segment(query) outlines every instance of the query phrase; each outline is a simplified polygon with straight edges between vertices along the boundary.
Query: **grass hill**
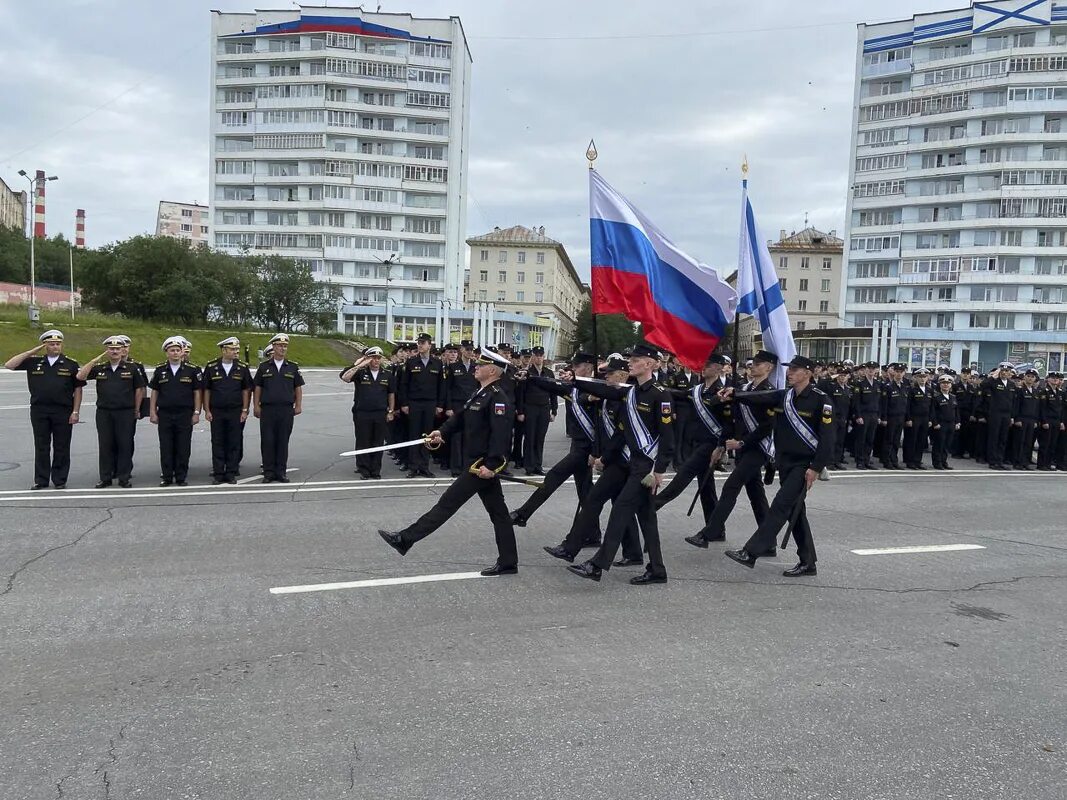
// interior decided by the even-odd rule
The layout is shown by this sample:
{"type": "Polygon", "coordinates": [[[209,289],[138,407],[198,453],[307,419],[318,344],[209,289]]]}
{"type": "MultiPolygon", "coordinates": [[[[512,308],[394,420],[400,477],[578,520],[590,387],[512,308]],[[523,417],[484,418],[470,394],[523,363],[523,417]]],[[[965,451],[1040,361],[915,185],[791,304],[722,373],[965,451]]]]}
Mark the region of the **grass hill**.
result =
{"type": "MultiPolygon", "coordinates": [[[[269,331],[246,329],[229,329],[205,324],[202,328],[191,330],[166,324],[91,313],[76,312],[75,320],[71,320],[69,310],[42,310],[40,324],[32,327],[28,321],[26,307],[18,305],[0,305],[0,364],[13,355],[36,346],[39,335],[49,328],[59,328],[65,335],[65,352],[79,363],[83,363],[105,350],[101,343],[108,335],[125,334],[132,338],[131,357],[150,365],[163,361],[162,341],[176,333],[184,336],[193,343],[191,361],[201,365],[218,356],[217,342],[235,334],[241,339],[243,356],[244,346],[248,345],[250,356],[254,364],[257,351],[266,345],[273,333],[269,331]]],[[[340,367],[353,361],[357,355],[350,343],[357,340],[332,334],[328,336],[312,336],[291,334],[289,356],[304,367],[340,367]]],[[[375,339],[359,338],[361,343],[389,348],[387,343],[375,339]]]]}

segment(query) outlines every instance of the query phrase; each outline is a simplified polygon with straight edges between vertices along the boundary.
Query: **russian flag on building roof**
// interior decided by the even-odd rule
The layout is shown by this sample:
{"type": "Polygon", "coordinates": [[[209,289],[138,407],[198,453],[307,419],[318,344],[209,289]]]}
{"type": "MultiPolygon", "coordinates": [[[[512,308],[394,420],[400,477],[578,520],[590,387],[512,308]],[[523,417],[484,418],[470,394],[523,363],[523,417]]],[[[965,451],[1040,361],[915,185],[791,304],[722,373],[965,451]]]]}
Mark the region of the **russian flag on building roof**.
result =
{"type": "Polygon", "coordinates": [[[673,353],[687,366],[699,370],[722,337],[729,322],[734,319],[738,295],[719,275],[717,271],[685,254],[653,223],[612,187],[594,170],[590,170],[591,281],[593,313],[621,313],[631,320],[642,323],[645,340],[673,353]]]}

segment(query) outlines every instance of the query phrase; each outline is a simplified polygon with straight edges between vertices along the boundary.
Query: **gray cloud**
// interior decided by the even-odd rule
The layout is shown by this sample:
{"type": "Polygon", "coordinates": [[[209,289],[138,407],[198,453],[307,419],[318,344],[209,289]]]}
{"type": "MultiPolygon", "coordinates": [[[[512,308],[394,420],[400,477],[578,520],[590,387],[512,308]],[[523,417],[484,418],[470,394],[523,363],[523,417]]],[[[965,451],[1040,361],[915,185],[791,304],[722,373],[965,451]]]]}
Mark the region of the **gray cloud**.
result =
{"type": "MultiPolygon", "coordinates": [[[[410,7],[422,16],[461,16],[474,58],[468,232],[475,236],[493,225],[540,224],[566,244],[581,275],[588,274],[587,173],[583,152],[591,136],[598,142],[600,172],[694,256],[712,265],[730,267],[736,258],[741,159],[746,153],[751,164],[750,192],[765,234],[801,227],[806,211],[815,226],[843,228],[858,12],[872,20],[945,8],[945,2],[867,2],[861,9],[846,0],[824,0],[816,8],[762,0],[728,6],[689,1],[663,6],[624,7],[601,0],[529,4],[426,0],[410,7]]],[[[158,200],[207,200],[210,7],[236,11],[289,4],[192,0],[167,6],[123,0],[47,1],[0,7],[0,26],[21,35],[0,41],[0,60],[19,67],[0,72],[2,106],[19,112],[0,116],[0,175],[17,186],[17,170],[42,168],[61,177],[49,187],[49,231],[72,232],[74,208],[86,208],[91,246],[151,230],[158,200]]],[[[409,9],[385,2],[385,12],[409,9]]]]}

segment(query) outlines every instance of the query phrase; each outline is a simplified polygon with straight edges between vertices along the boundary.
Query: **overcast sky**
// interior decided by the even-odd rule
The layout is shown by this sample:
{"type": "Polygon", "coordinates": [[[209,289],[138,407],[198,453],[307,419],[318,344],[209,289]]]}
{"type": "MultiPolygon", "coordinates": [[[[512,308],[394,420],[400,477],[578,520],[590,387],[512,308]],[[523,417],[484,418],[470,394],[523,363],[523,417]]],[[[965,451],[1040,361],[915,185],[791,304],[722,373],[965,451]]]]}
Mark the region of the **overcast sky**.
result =
{"type": "MultiPolygon", "coordinates": [[[[580,274],[588,277],[587,179],[584,152],[590,137],[597,139],[599,172],[696,258],[718,267],[736,262],[741,161],[746,153],[751,166],[750,193],[765,235],[802,228],[805,212],[821,230],[843,229],[857,24],[966,5],[924,0],[827,0],[801,4],[770,0],[726,4],[687,0],[639,6],[601,0],[544,0],[539,3],[411,0],[410,4],[383,2],[382,11],[409,11],[417,16],[461,16],[473,57],[468,236],[515,224],[540,225],[566,245],[580,274]]],[[[72,236],[75,208],[85,208],[90,247],[152,230],[159,199],[207,202],[210,8],[228,11],[289,7],[289,2],[202,0],[40,0],[0,3],[0,109],[0,177],[15,188],[26,188],[17,171],[43,169],[61,179],[48,185],[47,230],[72,236]]]]}

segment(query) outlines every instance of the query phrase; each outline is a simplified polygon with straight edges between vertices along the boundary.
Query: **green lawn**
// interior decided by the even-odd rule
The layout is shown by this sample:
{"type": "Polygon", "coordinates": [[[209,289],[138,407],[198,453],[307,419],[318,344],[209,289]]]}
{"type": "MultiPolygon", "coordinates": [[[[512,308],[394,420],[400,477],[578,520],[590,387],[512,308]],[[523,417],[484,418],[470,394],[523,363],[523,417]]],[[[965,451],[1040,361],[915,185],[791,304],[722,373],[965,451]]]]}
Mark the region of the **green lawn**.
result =
{"type": "MultiPolygon", "coordinates": [[[[73,322],[68,311],[42,310],[40,326],[30,327],[25,306],[0,305],[0,364],[11,356],[37,345],[40,333],[51,328],[57,328],[64,332],[66,353],[81,364],[104,351],[102,340],[109,335],[124,334],[132,338],[131,357],[150,365],[163,361],[162,342],[171,335],[181,334],[193,343],[191,361],[201,365],[218,356],[217,341],[236,334],[242,342],[242,359],[244,346],[248,344],[251,360],[255,362],[257,350],[265,346],[273,334],[269,331],[219,328],[206,325],[199,329],[193,330],[157,323],[89,313],[77,313],[73,322]]],[[[353,339],[292,334],[288,356],[303,366],[338,367],[351,363],[357,355],[349,344],[353,339]]],[[[364,344],[382,346],[388,352],[389,344],[377,340],[360,338],[364,344]]]]}

